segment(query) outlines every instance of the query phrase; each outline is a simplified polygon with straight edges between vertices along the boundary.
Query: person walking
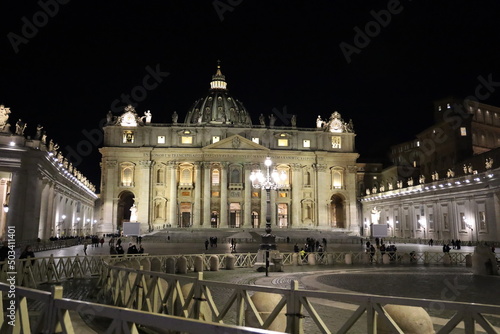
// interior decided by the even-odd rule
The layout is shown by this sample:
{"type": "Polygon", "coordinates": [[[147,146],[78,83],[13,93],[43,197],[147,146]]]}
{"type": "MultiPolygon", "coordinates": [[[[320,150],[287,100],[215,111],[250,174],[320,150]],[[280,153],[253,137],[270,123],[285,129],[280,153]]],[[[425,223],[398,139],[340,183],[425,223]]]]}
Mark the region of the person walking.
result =
{"type": "Polygon", "coordinates": [[[208,239],[206,239],[204,245],[205,243],[205,249],[208,250],[209,243],[208,239]]]}
{"type": "Polygon", "coordinates": [[[86,241],[85,241],[83,246],[84,254],[87,255],[87,246],[88,246],[86,241]]]}

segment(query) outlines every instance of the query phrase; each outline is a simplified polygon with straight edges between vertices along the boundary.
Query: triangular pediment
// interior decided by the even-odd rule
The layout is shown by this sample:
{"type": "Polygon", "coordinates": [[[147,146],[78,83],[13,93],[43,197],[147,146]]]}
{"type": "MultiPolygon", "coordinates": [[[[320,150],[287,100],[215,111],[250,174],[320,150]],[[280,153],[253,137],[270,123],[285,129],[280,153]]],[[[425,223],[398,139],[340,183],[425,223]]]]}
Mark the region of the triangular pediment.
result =
{"type": "Polygon", "coordinates": [[[234,135],[204,147],[203,150],[231,149],[232,150],[254,150],[269,151],[269,149],[263,146],[241,136],[237,135],[234,135]]]}

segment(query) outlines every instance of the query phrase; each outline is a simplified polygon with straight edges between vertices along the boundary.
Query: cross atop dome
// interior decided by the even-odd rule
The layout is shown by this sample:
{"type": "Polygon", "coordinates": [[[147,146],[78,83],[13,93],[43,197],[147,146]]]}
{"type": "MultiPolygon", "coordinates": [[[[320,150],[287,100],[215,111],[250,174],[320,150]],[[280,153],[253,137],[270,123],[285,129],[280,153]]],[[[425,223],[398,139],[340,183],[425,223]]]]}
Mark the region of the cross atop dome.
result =
{"type": "Polygon", "coordinates": [[[217,89],[226,90],[227,84],[225,80],[225,76],[222,73],[220,67],[220,60],[218,60],[217,63],[217,67],[216,74],[212,76],[212,80],[210,84],[212,90],[217,89]]]}

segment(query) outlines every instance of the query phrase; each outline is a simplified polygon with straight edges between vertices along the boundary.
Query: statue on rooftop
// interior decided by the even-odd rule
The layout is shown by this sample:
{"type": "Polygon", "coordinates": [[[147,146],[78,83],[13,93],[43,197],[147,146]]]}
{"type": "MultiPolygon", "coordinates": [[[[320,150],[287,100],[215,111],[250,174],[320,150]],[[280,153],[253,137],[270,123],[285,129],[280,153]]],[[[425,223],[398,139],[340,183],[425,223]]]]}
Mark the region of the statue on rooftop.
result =
{"type": "Polygon", "coordinates": [[[27,124],[20,119],[19,119],[16,124],[16,130],[15,134],[18,135],[24,135],[24,132],[27,126],[27,124]]]}

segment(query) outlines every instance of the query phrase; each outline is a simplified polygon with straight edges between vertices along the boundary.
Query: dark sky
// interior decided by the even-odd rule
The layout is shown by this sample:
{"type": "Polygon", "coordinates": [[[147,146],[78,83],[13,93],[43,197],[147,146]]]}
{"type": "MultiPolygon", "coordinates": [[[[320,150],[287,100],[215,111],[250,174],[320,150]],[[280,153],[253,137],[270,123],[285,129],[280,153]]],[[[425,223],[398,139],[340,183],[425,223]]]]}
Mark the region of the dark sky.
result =
{"type": "MultiPolygon", "coordinates": [[[[432,101],[452,95],[462,98],[475,94],[479,76],[500,82],[500,26],[498,22],[500,2],[496,1],[253,1],[247,0],[187,1],[66,1],[60,0],[20,1],[0,4],[0,102],[12,109],[11,124],[21,117],[28,125],[26,135],[34,135],[37,122],[42,124],[48,135],[63,148],[81,152],[76,165],[94,184],[99,185],[99,142],[89,148],[84,132],[96,133],[108,110],[125,104],[113,102],[121,96],[138,90],[148,72],[147,67],[169,73],[156,87],[147,92],[136,108],[140,114],[150,108],[154,123],[170,123],[172,111],[177,111],[182,121],[191,104],[206,93],[218,59],[222,60],[222,68],[233,96],[243,102],[257,124],[259,113],[269,114],[276,110],[297,115],[298,127],[314,127],[317,114],[327,118],[335,109],[347,120],[352,118],[357,136],[357,149],[361,155],[360,161],[385,161],[389,146],[411,138],[432,123],[432,101]],[[341,48],[341,43],[355,49],[348,62],[341,48]],[[368,28],[368,40],[354,37],[368,28]],[[377,15],[383,24],[375,23],[377,15]]],[[[500,83],[497,88],[484,103],[500,105],[500,83]]]]}

